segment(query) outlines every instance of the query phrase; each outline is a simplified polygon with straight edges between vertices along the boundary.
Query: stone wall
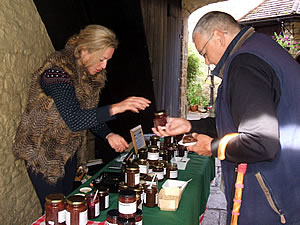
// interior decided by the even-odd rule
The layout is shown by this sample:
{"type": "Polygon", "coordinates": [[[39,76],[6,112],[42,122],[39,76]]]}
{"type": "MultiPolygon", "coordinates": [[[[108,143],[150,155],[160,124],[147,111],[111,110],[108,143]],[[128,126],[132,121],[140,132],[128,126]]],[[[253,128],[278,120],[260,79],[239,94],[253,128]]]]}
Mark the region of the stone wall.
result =
{"type": "Polygon", "coordinates": [[[1,0],[0,5],[0,100],[0,144],[0,203],[0,224],[11,225],[29,225],[41,215],[41,208],[32,185],[28,177],[23,160],[16,160],[11,150],[16,130],[26,103],[32,73],[37,69],[48,54],[54,50],[45,28],[43,24],[32,0],[1,0]]]}

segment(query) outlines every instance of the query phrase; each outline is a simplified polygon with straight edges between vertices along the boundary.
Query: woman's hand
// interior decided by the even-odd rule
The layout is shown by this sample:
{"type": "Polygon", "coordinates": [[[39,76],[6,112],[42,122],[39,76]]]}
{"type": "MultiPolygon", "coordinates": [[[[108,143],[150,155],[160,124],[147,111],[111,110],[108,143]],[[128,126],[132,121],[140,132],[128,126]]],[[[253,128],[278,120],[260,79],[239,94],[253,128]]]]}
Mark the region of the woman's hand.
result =
{"type": "Polygon", "coordinates": [[[201,134],[193,133],[193,136],[196,140],[197,138],[197,143],[195,145],[189,146],[187,148],[188,151],[192,151],[197,153],[197,154],[206,156],[210,156],[212,155],[211,148],[211,143],[213,139],[213,138],[210,137],[206,135],[201,134]]]}
{"type": "Polygon", "coordinates": [[[112,105],[110,109],[110,112],[112,116],[117,114],[120,113],[127,111],[128,110],[137,113],[141,110],[145,110],[146,107],[149,107],[149,105],[151,102],[151,101],[147,99],[142,97],[138,97],[132,96],[133,97],[129,97],[122,101],[118,103],[112,105]]]}
{"type": "Polygon", "coordinates": [[[114,133],[111,133],[107,135],[106,138],[108,141],[110,145],[113,149],[115,149],[116,152],[122,152],[129,147],[129,146],[125,139],[119,135],[114,133]]]}
{"type": "Polygon", "coordinates": [[[181,118],[168,117],[167,120],[166,128],[164,131],[161,126],[158,126],[158,129],[154,128],[152,128],[152,130],[156,135],[161,136],[173,136],[190,132],[191,128],[192,128],[191,124],[188,120],[181,118]]]}

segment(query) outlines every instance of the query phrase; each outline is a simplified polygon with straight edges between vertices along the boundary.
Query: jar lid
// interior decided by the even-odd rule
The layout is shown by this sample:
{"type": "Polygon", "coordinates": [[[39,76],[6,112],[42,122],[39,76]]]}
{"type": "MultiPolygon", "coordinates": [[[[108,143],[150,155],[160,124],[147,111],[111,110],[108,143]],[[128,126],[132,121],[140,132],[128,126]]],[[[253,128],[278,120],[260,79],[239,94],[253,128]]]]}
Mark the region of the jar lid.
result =
{"type": "Polygon", "coordinates": [[[155,140],[160,140],[160,136],[158,136],[154,135],[149,138],[152,140],[154,139],[155,140]]]}
{"type": "Polygon", "coordinates": [[[102,193],[108,193],[109,192],[109,188],[108,188],[104,186],[101,186],[97,187],[97,189],[99,194],[102,193]]]}
{"type": "Polygon", "coordinates": [[[160,110],[162,111],[158,111],[153,114],[156,116],[164,115],[165,114],[166,116],[167,112],[164,110],[160,110]]]}
{"type": "Polygon", "coordinates": [[[147,160],[145,159],[140,159],[139,158],[138,163],[147,163],[147,160]]]}
{"type": "Polygon", "coordinates": [[[120,217],[119,216],[117,220],[118,224],[123,225],[135,225],[135,218],[129,218],[127,219],[120,217]]]}
{"type": "Polygon", "coordinates": [[[157,164],[159,163],[155,164],[154,163],[153,168],[158,169],[163,169],[163,165],[161,163],[157,164]]]}
{"type": "Polygon", "coordinates": [[[120,196],[125,198],[136,197],[136,192],[132,190],[128,189],[123,189],[125,190],[121,190],[119,193],[119,197],[120,196]]]}
{"type": "Polygon", "coordinates": [[[143,148],[138,149],[138,152],[142,152],[147,151],[147,149],[143,147],[143,148]]]}
{"type": "Polygon", "coordinates": [[[158,146],[154,145],[150,145],[148,148],[148,151],[153,150],[158,151],[158,146]]]}
{"type": "Polygon", "coordinates": [[[45,199],[47,203],[59,203],[64,201],[65,199],[65,198],[64,194],[60,193],[55,193],[47,195],[45,199]]]}
{"type": "Polygon", "coordinates": [[[177,168],[177,164],[175,163],[168,163],[167,167],[173,168],[177,168]]]}
{"type": "Polygon", "coordinates": [[[119,215],[118,209],[112,209],[108,211],[107,214],[107,218],[112,218],[113,220],[117,220],[117,219],[119,215]]]}
{"type": "Polygon", "coordinates": [[[77,195],[73,195],[69,197],[68,196],[67,202],[68,204],[75,205],[80,205],[85,203],[86,201],[84,196],[77,195]]]}
{"type": "Polygon", "coordinates": [[[134,164],[131,164],[127,166],[126,169],[126,170],[133,171],[138,171],[139,170],[139,166],[134,164]]]}

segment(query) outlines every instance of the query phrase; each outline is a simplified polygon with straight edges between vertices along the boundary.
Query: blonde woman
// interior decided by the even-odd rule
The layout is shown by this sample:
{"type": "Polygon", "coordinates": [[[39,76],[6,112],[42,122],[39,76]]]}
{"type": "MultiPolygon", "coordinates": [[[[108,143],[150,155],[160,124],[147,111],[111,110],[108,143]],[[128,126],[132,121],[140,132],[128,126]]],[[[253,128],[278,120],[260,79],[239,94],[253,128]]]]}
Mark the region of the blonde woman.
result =
{"type": "Polygon", "coordinates": [[[105,122],[113,119],[116,114],[129,110],[136,113],[148,107],[151,102],[147,99],[140,97],[130,97],[118,103],[101,107],[97,107],[101,90],[105,86],[106,76],[105,69],[108,62],[112,57],[118,43],[115,34],[107,28],[99,25],[89,25],[78,34],[69,39],[64,49],[56,52],[49,56],[44,63],[33,75],[28,102],[16,135],[13,151],[16,157],[25,161],[29,176],[34,186],[44,211],[45,196],[51,193],[62,193],[67,195],[71,192],[76,169],[80,165],[85,165],[87,158],[87,130],[89,129],[95,134],[107,140],[110,145],[115,151],[120,152],[127,148],[128,144],[124,138],[110,131],[105,122]]]}

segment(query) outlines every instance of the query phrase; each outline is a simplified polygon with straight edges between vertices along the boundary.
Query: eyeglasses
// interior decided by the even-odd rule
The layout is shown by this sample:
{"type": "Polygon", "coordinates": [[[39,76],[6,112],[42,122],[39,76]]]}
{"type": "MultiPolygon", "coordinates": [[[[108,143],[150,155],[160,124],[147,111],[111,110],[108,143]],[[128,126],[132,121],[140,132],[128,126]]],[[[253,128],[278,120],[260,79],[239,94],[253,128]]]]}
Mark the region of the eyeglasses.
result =
{"type": "Polygon", "coordinates": [[[199,50],[199,54],[205,58],[206,57],[206,53],[203,54],[203,51],[211,39],[212,39],[213,35],[212,33],[209,38],[205,44],[202,48],[200,52],[199,50]]]}

